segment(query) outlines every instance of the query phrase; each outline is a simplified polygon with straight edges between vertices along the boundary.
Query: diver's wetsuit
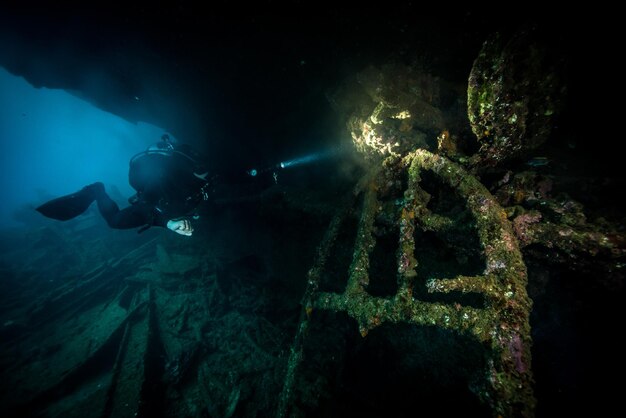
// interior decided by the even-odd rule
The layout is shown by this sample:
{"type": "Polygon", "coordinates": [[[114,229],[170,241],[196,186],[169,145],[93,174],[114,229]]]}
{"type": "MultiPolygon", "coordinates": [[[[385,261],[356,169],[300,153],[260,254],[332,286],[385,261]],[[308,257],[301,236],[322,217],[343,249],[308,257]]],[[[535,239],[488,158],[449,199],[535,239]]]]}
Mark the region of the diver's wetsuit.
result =
{"type": "Polygon", "coordinates": [[[98,182],[88,186],[84,190],[89,188],[97,203],[99,211],[102,216],[111,228],[120,229],[127,229],[145,226],[165,226],[169,219],[162,213],[158,211],[154,205],[139,201],[126,208],[120,210],[116,202],[111,199],[105,191],[102,183],[98,182]]]}
{"type": "Polygon", "coordinates": [[[133,228],[146,225],[165,226],[168,220],[188,215],[203,201],[202,186],[207,185],[205,181],[194,176],[195,161],[191,159],[188,155],[178,151],[164,152],[147,151],[134,157],[130,162],[129,175],[129,183],[137,192],[134,203],[121,211],[115,202],[102,190],[97,192],[96,199],[100,213],[107,222],[110,227],[120,229],[133,228]]]}
{"type": "Polygon", "coordinates": [[[118,205],[107,194],[102,183],[98,182],[85,187],[77,193],[52,200],[37,208],[44,216],[60,220],[72,219],[85,211],[95,199],[101,214],[111,228],[122,229],[156,226],[166,226],[169,220],[188,216],[208,196],[204,190],[208,183],[193,173],[204,172],[197,162],[189,154],[176,150],[148,150],[135,156],[131,159],[129,171],[129,183],[138,193],[133,197],[131,206],[120,210],[118,205]]]}

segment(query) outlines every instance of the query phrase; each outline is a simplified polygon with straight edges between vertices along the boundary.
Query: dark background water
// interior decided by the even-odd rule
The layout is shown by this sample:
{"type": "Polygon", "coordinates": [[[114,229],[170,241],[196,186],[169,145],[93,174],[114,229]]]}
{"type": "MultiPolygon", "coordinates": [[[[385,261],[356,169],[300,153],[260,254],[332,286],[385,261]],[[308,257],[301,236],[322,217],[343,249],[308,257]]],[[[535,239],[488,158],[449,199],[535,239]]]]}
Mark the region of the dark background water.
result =
{"type": "MultiPolygon", "coordinates": [[[[589,140],[587,136],[601,136],[610,147],[616,134],[608,120],[618,110],[604,101],[620,87],[608,83],[618,72],[611,53],[616,41],[610,10],[562,10],[550,12],[524,8],[512,11],[445,7],[430,9],[409,1],[380,10],[376,7],[321,7],[299,2],[287,5],[270,2],[247,7],[201,12],[186,1],[162,6],[123,5],[24,8],[13,12],[10,7],[1,14],[0,63],[13,74],[23,76],[34,86],[70,89],[103,109],[133,121],[150,122],[208,151],[214,165],[226,164],[247,167],[264,162],[272,163],[306,151],[331,145],[349,135],[333,116],[326,96],[342,81],[369,66],[380,66],[392,57],[408,62],[418,59],[434,74],[452,82],[464,82],[483,41],[496,31],[506,36],[526,28],[538,27],[551,52],[564,60],[570,100],[560,127],[569,142],[574,135],[580,153],[589,164],[612,156],[606,147],[589,140]]],[[[593,168],[611,170],[612,165],[602,162],[593,168]]]]}
{"type": "Polygon", "coordinates": [[[605,61],[611,57],[600,51],[598,41],[609,47],[614,40],[607,36],[608,19],[596,29],[586,28],[598,17],[593,13],[537,12],[529,10],[510,12],[491,10],[422,9],[419,4],[403,3],[391,8],[314,7],[297,2],[289,6],[263,3],[236,11],[201,12],[186,2],[155,7],[134,5],[66,8],[45,7],[3,12],[2,64],[12,73],[24,76],[33,85],[77,90],[103,108],[129,119],[151,122],[190,142],[206,144],[215,156],[215,161],[233,161],[283,152],[304,142],[336,140],[344,132],[335,132],[330,139],[327,126],[318,137],[315,131],[327,123],[328,104],[324,94],[344,79],[370,65],[380,65],[393,56],[423,60],[438,76],[451,81],[465,80],[481,45],[488,35],[497,31],[510,34],[524,27],[540,26],[545,33],[545,42],[556,46],[555,52],[568,58],[574,98],[591,101],[570,108],[576,115],[595,114],[603,82],[594,77],[612,72],[613,66],[605,61]]]}

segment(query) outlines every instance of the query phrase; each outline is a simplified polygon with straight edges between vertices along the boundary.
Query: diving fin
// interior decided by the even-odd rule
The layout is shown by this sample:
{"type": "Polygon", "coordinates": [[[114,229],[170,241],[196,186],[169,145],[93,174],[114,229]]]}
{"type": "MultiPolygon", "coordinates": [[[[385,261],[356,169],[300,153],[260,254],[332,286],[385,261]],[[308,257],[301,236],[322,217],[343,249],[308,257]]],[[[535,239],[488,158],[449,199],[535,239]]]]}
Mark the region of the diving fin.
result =
{"type": "Polygon", "coordinates": [[[71,219],[85,212],[90,205],[97,197],[100,191],[104,191],[104,187],[102,183],[98,182],[91,185],[86,186],[78,192],[54,199],[36,208],[37,211],[49,218],[64,221],[71,219]]]}

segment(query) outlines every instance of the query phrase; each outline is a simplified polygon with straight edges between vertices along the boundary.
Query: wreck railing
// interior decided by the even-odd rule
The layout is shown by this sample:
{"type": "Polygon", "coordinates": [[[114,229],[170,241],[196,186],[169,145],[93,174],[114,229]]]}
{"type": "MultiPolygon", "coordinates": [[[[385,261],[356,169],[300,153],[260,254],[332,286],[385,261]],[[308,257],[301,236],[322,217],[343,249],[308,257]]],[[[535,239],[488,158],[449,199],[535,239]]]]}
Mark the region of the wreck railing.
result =
{"type": "Polygon", "coordinates": [[[483,385],[475,391],[480,399],[489,405],[494,416],[533,416],[535,403],[532,387],[533,382],[530,351],[531,343],[529,316],[532,303],[526,292],[527,279],[526,268],[505,213],[488,191],[476,178],[444,157],[419,149],[401,159],[398,164],[384,164],[382,170],[363,179],[332,221],[320,245],[316,260],[308,275],[308,283],[302,303],[303,313],[290,354],[286,376],[277,411],[279,417],[288,415],[293,388],[313,310],[327,310],[346,313],[357,321],[361,334],[364,338],[370,330],[386,322],[439,327],[471,336],[486,347],[487,367],[482,376],[483,385]],[[456,190],[475,219],[477,232],[485,262],[484,274],[475,276],[460,276],[450,279],[431,278],[425,283],[429,293],[457,292],[481,295],[485,302],[483,307],[464,306],[458,303],[426,302],[413,296],[416,280],[426,280],[417,276],[414,232],[416,228],[439,233],[452,226],[452,220],[430,211],[427,207],[430,196],[420,187],[421,173],[426,170],[431,171],[444,183],[456,190]],[[398,289],[393,297],[376,297],[368,293],[370,255],[376,243],[374,220],[382,209],[378,197],[382,182],[408,174],[408,186],[405,191],[399,218],[395,220],[399,228],[399,247],[396,258],[398,289]],[[347,284],[343,293],[318,291],[332,244],[336,240],[340,226],[352,209],[358,196],[364,196],[347,284]]]}

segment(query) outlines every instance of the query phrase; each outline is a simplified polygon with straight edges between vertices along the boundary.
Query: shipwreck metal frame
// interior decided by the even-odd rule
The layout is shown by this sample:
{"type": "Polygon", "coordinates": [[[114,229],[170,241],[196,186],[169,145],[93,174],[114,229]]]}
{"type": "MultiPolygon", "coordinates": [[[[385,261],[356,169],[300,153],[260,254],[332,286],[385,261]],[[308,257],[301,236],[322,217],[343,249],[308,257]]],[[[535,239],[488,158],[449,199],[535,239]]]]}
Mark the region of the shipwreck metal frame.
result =
{"type": "Polygon", "coordinates": [[[357,321],[362,337],[366,336],[368,331],[385,322],[439,327],[471,336],[486,347],[487,367],[483,374],[483,386],[476,390],[478,397],[490,406],[494,416],[533,416],[535,404],[532,387],[533,382],[530,351],[531,343],[529,316],[532,303],[526,292],[527,279],[526,268],[505,213],[480,181],[456,164],[441,156],[419,149],[400,159],[400,170],[394,171],[389,164],[383,164],[382,170],[363,179],[357,186],[353,194],[333,218],[320,245],[316,260],[308,275],[308,283],[302,303],[303,313],[290,354],[283,390],[280,396],[277,414],[280,418],[289,414],[292,391],[313,310],[327,310],[346,313],[357,321]],[[481,308],[438,302],[426,302],[413,297],[414,285],[419,278],[416,271],[414,231],[417,226],[427,231],[441,232],[453,226],[452,220],[432,212],[426,207],[431,196],[420,187],[422,170],[430,170],[445,183],[457,191],[474,217],[485,264],[484,275],[427,280],[426,287],[430,293],[462,292],[482,295],[486,303],[481,308]],[[375,297],[368,293],[370,256],[376,241],[373,231],[375,218],[382,209],[377,192],[383,182],[408,172],[408,186],[404,193],[403,205],[399,220],[399,249],[396,257],[398,289],[396,294],[390,297],[375,297]],[[361,194],[363,202],[347,284],[343,294],[319,291],[320,282],[331,248],[337,237],[339,228],[361,194]]]}

